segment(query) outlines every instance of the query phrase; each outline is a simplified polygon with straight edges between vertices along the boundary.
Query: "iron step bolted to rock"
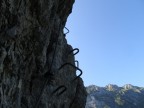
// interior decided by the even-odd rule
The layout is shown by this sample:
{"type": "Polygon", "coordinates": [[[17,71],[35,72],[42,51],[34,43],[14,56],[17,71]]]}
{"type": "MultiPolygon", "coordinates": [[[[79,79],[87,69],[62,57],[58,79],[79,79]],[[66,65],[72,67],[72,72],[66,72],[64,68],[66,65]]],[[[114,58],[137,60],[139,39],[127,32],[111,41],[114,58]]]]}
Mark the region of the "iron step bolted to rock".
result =
{"type": "Polygon", "coordinates": [[[69,29],[67,27],[63,27],[68,31],[65,33],[64,34],[65,38],[67,33],[68,34],[69,33],[69,29]]]}
{"type": "MultiPolygon", "coordinates": [[[[35,108],[39,108],[38,107],[40,100],[41,97],[45,87],[48,83],[49,82],[53,82],[51,81],[55,79],[53,77],[52,80],[49,81],[50,78],[51,80],[51,77],[55,76],[51,73],[50,72],[50,71],[45,74],[45,75],[47,78],[41,90],[40,96],[38,98],[35,108]]],[[[70,63],[65,63],[57,70],[59,71],[63,68],[68,65],[74,68],[80,72],[80,74],[75,78],[70,82],[72,82],[79,78],[82,74],[83,73],[81,69],[79,69],[79,62],[76,60],[75,62],[77,63],[77,67],[74,65],[70,63]]],[[[59,92],[57,96],[59,96],[67,90],[67,87],[63,85],[59,86],[56,90],[54,90],[52,94],[51,92],[52,96],[51,94],[52,97],[54,93],[55,94],[57,91],[63,88],[64,88],[60,93],[59,92]]],[[[74,55],[78,54],[79,50],[80,49],[76,48],[74,49],[68,53],[68,55],[75,51],[77,52],[73,53],[73,55],[74,55]]]]}
{"type": "Polygon", "coordinates": [[[70,63],[66,63],[62,65],[59,69],[59,71],[64,67],[68,65],[74,68],[80,72],[80,73],[77,77],[72,80],[72,82],[80,77],[82,74],[83,73],[82,70],[70,63]]]}

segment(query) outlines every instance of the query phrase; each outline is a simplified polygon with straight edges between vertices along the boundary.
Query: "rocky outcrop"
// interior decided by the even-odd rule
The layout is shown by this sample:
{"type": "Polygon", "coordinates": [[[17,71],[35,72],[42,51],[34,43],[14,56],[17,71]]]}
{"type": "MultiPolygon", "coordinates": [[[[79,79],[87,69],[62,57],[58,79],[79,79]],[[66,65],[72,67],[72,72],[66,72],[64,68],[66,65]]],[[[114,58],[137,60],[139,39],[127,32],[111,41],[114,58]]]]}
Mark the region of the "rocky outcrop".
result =
{"type": "Polygon", "coordinates": [[[117,85],[112,85],[110,84],[105,87],[100,87],[92,85],[92,86],[87,87],[88,96],[87,99],[87,103],[85,108],[144,108],[144,88],[140,87],[132,86],[134,85],[127,84],[122,87],[118,87],[117,85]]]}
{"type": "Polygon", "coordinates": [[[75,0],[0,0],[0,108],[84,108],[85,106],[86,93],[83,84],[82,79],[78,76],[76,76],[76,70],[82,71],[77,67],[75,65],[75,61],[73,49],[70,45],[68,45],[63,32],[68,15],[72,12],[72,6],[75,0]]]}

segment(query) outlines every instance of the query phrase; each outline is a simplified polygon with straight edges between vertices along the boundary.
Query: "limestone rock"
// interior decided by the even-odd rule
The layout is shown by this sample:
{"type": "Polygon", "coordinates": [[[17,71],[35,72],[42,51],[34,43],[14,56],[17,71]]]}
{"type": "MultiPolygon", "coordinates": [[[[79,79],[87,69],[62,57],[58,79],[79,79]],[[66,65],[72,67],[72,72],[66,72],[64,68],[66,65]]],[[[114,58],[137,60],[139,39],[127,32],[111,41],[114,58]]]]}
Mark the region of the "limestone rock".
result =
{"type": "Polygon", "coordinates": [[[76,75],[75,60],[74,56],[72,52],[73,48],[68,44],[64,36],[63,30],[65,26],[67,18],[72,11],[74,0],[0,0],[0,108],[84,108],[86,99],[86,92],[81,78],[76,75]],[[72,65],[62,65],[67,63],[72,65]]]}

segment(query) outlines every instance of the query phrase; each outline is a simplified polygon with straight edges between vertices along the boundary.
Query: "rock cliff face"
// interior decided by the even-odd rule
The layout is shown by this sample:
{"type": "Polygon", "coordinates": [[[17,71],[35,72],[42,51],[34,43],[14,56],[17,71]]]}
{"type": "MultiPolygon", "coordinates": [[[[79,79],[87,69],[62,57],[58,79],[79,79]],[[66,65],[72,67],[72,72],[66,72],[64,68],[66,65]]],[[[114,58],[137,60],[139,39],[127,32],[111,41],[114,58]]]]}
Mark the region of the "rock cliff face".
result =
{"type": "Polygon", "coordinates": [[[144,108],[144,88],[133,86],[129,84],[125,85],[122,87],[117,87],[119,86],[109,84],[105,87],[91,86],[87,87],[88,96],[87,99],[87,103],[85,108],[144,108]]]}
{"type": "Polygon", "coordinates": [[[75,62],[74,55],[78,49],[73,50],[73,48],[69,45],[68,45],[63,32],[68,15],[71,13],[74,0],[0,0],[0,108],[85,108],[86,93],[83,84],[82,79],[78,76],[76,76],[76,70],[82,72],[79,68],[75,66],[75,62]]]}

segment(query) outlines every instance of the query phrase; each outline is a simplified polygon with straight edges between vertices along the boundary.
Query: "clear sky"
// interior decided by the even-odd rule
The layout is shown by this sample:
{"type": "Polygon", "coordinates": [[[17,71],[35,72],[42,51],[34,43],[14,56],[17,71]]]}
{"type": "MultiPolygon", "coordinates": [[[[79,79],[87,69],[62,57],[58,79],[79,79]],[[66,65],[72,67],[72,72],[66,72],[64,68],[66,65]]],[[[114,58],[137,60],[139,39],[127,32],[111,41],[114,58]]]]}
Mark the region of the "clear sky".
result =
{"type": "Polygon", "coordinates": [[[132,84],[138,86],[144,87],[144,0],[76,0],[74,5],[72,14],[69,16],[66,27],[69,28],[70,32],[67,36],[68,43],[72,45],[74,49],[75,48],[80,48],[80,53],[76,55],[76,59],[80,62],[80,67],[84,72],[82,76],[85,86],[91,85],[92,84],[100,86],[104,86],[108,84],[117,84],[118,86],[122,86],[125,84],[132,84]]]}

